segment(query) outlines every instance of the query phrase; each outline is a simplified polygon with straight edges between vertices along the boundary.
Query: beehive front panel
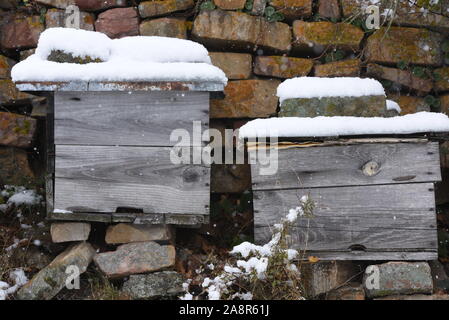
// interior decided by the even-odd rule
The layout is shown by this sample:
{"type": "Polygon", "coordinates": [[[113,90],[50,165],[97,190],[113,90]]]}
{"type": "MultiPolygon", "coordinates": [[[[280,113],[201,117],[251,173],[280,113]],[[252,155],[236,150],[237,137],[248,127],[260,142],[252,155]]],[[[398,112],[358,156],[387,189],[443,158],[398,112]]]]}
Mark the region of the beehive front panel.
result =
{"type": "MultiPolygon", "coordinates": [[[[209,101],[209,93],[204,92],[66,92],[58,92],[55,96],[55,144],[82,145],[110,145],[147,146],[174,146],[178,141],[171,141],[170,136],[174,129],[186,130],[193,137],[193,122],[197,121],[203,131],[208,127],[209,101]]],[[[183,145],[201,145],[201,141],[188,141],[183,145]]]]}
{"type": "Polygon", "coordinates": [[[55,150],[54,207],[56,211],[64,210],[76,213],[107,214],[134,212],[157,215],[162,214],[175,217],[180,215],[209,216],[210,166],[193,161],[193,157],[201,153],[202,141],[193,139],[194,134],[201,134],[208,126],[209,94],[201,92],[58,92],[55,95],[55,150]],[[170,135],[175,130],[185,133],[188,139],[170,139],[170,135]],[[182,155],[186,155],[182,163],[178,162],[182,155]]]}
{"type": "Polygon", "coordinates": [[[434,181],[440,180],[438,145],[434,143],[406,143],[394,145],[372,144],[332,147],[320,147],[279,150],[278,174],[272,177],[259,175],[258,165],[252,166],[254,203],[255,239],[257,243],[266,243],[271,237],[272,227],[288,214],[289,209],[299,206],[301,196],[308,195],[315,204],[314,217],[309,219],[304,217],[300,218],[291,231],[290,235],[293,248],[307,251],[306,257],[312,255],[324,260],[424,260],[437,259],[437,242],[434,181]],[[376,162],[367,173],[364,164],[376,162]]]}

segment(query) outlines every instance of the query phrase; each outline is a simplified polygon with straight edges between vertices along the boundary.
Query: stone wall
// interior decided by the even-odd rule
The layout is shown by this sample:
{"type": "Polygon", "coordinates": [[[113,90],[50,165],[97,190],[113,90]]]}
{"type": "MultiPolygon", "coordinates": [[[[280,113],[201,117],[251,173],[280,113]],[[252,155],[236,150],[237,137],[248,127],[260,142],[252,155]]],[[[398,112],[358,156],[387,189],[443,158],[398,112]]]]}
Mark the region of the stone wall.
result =
{"type": "MultiPolygon", "coordinates": [[[[282,79],[298,76],[369,76],[379,79],[387,89],[389,97],[400,104],[403,114],[426,110],[447,112],[449,108],[449,39],[449,0],[442,0],[424,10],[401,4],[391,26],[387,23],[378,30],[369,30],[364,27],[365,18],[357,14],[370,3],[366,0],[184,0],[139,1],[134,0],[9,0],[0,2],[0,102],[1,106],[0,115],[0,183],[22,184],[41,174],[39,163],[45,151],[41,146],[45,116],[45,99],[18,92],[9,78],[10,68],[18,61],[27,58],[36,46],[40,34],[45,28],[63,26],[67,17],[65,10],[69,5],[77,5],[81,11],[81,29],[101,31],[113,38],[138,35],[178,37],[202,42],[210,50],[213,63],[223,69],[230,80],[225,90],[226,97],[222,100],[213,100],[211,106],[211,126],[218,129],[237,128],[249,119],[275,115],[278,109],[278,100],[274,92],[282,79]],[[35,166],[28,158],[39,160],[35,166]]],[[[241,192],[250,188],[250,177],[248,165],[214,166],[211,186],[214,192],[241,192]]],[[[380,13],[388,9],[382,4],[380,13]]]]}

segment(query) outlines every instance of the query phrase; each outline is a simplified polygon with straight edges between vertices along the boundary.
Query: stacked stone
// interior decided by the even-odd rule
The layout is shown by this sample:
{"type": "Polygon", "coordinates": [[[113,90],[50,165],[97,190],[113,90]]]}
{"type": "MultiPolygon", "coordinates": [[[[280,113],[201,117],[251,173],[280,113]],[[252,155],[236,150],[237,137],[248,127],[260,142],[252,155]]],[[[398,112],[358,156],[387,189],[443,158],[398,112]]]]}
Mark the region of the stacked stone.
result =
{"type": "Polygon", "coordinates": [[[108,226],[105,238],[106,245],[116,246],[115,251],[99,252],[88,242],[91,231],[91,223],[81,222],[58,222],[51,225],[51,235],[53,243],[67,243],[71,245],[47,266],[39,271],[18,293],[17,299],[51,299],[62,289],[67,286],[68,273],[75,272],[84,273],[92,262],[106,277],[116,279],[124,279],[122,291],[127,297],[135,299],[142,299],[164,297],[174,297],[184,291],[182,285],[184,280],[180,274],[172,270],[175,264],[174,230],[170,226],[160,225],[143,225],[123,223],[108,226]]]}

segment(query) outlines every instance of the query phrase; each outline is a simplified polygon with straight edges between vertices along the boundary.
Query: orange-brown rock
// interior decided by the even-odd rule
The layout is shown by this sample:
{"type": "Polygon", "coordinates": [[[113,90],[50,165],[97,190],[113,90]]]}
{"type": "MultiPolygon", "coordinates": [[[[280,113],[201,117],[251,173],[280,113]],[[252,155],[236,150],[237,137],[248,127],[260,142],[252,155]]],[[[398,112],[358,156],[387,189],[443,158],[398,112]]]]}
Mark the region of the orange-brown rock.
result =
{"type": "Polygon", "coordinates": [[[439,92],[449,91],[449,67],[442,67],[444,68],[439,68],[434,70],[434,72],[437,76],[437,80],[435,82],[434,89],[439,92]]]}
{"type": "Polygon", "coordinates": [[[154,1],[145,1],[140,3],[138,7],[141,18],[154,17],[161,16],[170,13],[179,11],[186,10],[194,6],[194,0],[158,0],[154,1]]]}
{"type": "Polygon", "coordinates": [[[127,5],[127,1],[125,0],[75,0],[75,4],[82,10],[91,11],[95,11],[107,9],[117,7],[126,7],[127,5]]]}
{"type": "Polygon", "coordinates": [[[214,4],[219,8],[225,10],[236,10],[243,9],[245,6],[246,0],[214,0],[214,4]]]}
{"type": "Polygon", "coordinates": [[[281,83],[277,80],[238,80],[236,81],[230,81],[225,88],[225,98],[222,100],[212,100],[210,118],[260,118],[267,117],[276,113],[278,99],[276,95],[277,86],[281,83]]]}
{"type": "Polygon", "coordinates": [[[212,61],[212,64],[216,66],[222,70],[226,75],[228,79],[233,80],[247,79],[251,76],[252,62],[252,56],[249,54],[240,53],[218,52],[210,52],[209,55],[212,61]]]}
{"type": "Polygon", "coordinates": [[[355,51],[359,50],[360,44],[365,33],[359,28],[353,25],[346,23],[335,23],[323,21],[319,22],[308,22],[297,20],[293,24],[293,48],[296,51],[318,54],[322,53],[327,48],[332,48],[355,51]]]}
{"type": "Polygon", "coordinates": [[[139,34],[139,20],[137,11],[133,8],[129,7],[130,8],[118,8],[110,9],[100,14],[95,24],[96,31],[105,33],[107,35],[112,38],[120,38],[128,36],[134,36],[139,34]]]}
{"type": "Polygon", "coordinates": [[[0,31],[0,44],[5,49],[24,49],[36,47],[40,34],[44,30],[44,26],[41,21],[40,16],[33,16],[13,15],[6,18],[0,31]]]}
{"type": "Polygon", "coordinates": [[[145,36],[153,36],[170,37],[183,39],[187,39],[187,33],[186,20],[181,18],[165,18],[158,18],[156,19],[143,21],[140,25],[140,35],[145,36]]]}
{"type": "Polygon", "coordinates": [[[338,0],[318,0],[318,13],[320,17],[323,17],[337,20],[341,18],[340,9],[338,0]]]}
{"type": "Polygon", "coordinates": [[[430,106],[426,103],[422,97],[411,96],[405,95],[399,95],[395,94],[397,95],[388,95],[388,99],[390,99],[398,103],[401,109],[401,115],[409,114],[424,111],[430,111],[430,106]]]}
{"type": "Polygon", "coordinates": [[[367,75],[380,79],[388,80],[396,83],[406,88],[416,90],[420,95],[424,95],[432,90],[433,84],[431,80],[418,77],[414,75],[411,71],[394,68],[387,67],[376,64],[371,63],[367,65],[367,75]]]}
{"type": "Polygon", "coordinates": [[[365,56],[368,61],[384,64],[396,64],[402,61],[407,63],[420,65],[439,66],[442,62],[442,57],[440,49],[441,35],[437,33],[425,29],[398,27],[391,27],[389,30],[381,28],[368,38],[365,50],[365,56]]]}
{"type": "Polygon", "coordinates": [[[0,145],[10,146],[15,147],[23,148],[27,148],[31,146],[36,132],[36,126],[37,124],[35,119],[25,116],[9,112],[0,112],[0,145]]]}
{"type": "Polygon", "coordinates": [[[257,56],[255,60],[254,73],[258,75],[268,76],[282,78],[288,78],[300,76],[305,76],[309,74],[313,66],[313,61],[310,59],[298,58],[282,56],[257,56]]]}
{"type": "Polygon", "coordinates": [[[270,0],[270,5],[274,7],[277,11],[283,14],[287,20],[294,20],[302,18],[309,18],[312,14],[312,0],[270,0]]]}
{"type": "Polygon", "coordinates": [[[267,22],[265,18],[254,16],[241,12],[214,10],[204,10],[195,18],[192,34],[195,39],[211,47],[216,47],[223,48],[223,45],[227,45],[231,49],[251,50],[255,47],[259,47],[284,52],[289,50],[291,45],[291,33],[289,25],[281,22],[267,22]]]}
{"type": "Polygon", "coordinates": [[[441,112],[446,113],[444,114],[449,115],[449,95],[447,94],[439,97],[441,105],[441,112]]]}
{"type": "Polygon", "coordinates": [[[347,60],[337,61],[319,65],[315,65],[314,70],[314,75],[318,77],[354,77],[360,75],[360,60],[356,59],[349,59],[347,60]]]}
{"type": "Polygon", "coordinates": [[[17,105],[31,102],[31,100],[37,97],[18,90],[13,82],[9,79],[0,79],[0,105],[17,105]]]}

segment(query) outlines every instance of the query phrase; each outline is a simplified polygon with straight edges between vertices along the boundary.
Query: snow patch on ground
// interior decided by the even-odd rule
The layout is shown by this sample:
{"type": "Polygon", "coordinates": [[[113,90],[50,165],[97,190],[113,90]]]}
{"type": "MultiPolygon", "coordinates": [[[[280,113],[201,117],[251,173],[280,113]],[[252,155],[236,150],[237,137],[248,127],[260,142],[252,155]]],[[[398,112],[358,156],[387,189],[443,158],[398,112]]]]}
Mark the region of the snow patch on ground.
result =
{"type": "Polygon", "coordinates": [[[0,300],[6,300],[6,298],[10,295],[14,294],[17,290],[28,282],[28,279],[25,274],[23,270],[19,268],[19,269],[12,270],[9,275],[9,278],[12,284],[12,285],[6,282],[0,281],[0,300]]]}

